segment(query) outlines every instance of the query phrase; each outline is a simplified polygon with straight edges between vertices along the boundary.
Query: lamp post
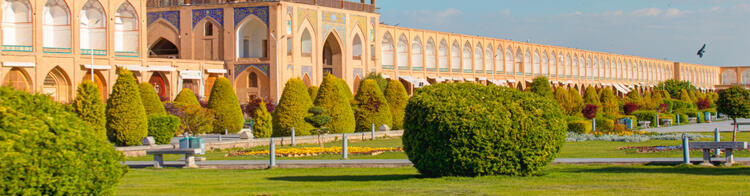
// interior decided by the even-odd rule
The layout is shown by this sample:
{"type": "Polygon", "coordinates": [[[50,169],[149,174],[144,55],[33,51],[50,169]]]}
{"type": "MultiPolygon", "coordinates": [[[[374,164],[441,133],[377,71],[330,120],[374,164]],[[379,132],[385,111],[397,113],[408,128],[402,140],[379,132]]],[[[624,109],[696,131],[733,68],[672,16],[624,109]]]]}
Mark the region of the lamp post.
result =
{"type": "MultiPolygon", "coordinates": [[[[94,80],[94,54],[93,43],[93,39],[91,35],[91,31],[89,28],[89,36],[90,42],[89,40],[90,56],[91,75],[91,79],[92,83],[96,82],[94,80]]],[[[96,20],[91,19],[87,22],[89,26],[96,22],[96,20]]]]}

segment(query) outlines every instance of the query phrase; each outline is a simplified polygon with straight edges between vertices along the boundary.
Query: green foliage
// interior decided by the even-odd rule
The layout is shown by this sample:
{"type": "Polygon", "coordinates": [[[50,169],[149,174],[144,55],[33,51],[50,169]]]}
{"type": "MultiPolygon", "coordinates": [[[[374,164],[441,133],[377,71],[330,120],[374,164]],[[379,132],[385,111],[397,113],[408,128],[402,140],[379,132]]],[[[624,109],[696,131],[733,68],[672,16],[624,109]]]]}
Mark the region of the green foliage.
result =
{"type": "Polygon", "coordinates": [[[603,133],[609,132],[614,130],[615,125],[614,120],[608,118],[604,118],[600,117],[595,119],[596,121],[596,132],[603,133]]]}
{"type": "MultiPolygon", "coordinates": [[[[649,121],[651,122],[651,126],[655,126],[657,124],[656,119],[656,111],[648,110],[640,110],[633,112],[631,115],[638,117],[636,118],[642,121],[649,121]]],[[[639,122],[634,122],[634,124],[637,124],[639,122]]]]}
{"type": "MultiPolygon", "coordinates": [[[[127,166],[122,165],[123,157],[120,152],[116,151],[106,139],[96,133],[92,126],[82,120],[68,107],[54,101],[45,95],[31,95],[25,92],[13,90],[9,87],[0,87],[0,152],[0,195],[114,195],[117,185],[128,170],[127,166]]],[[[94,98],[99,99],[98,95],[94,98]]]]}
{"type": "MultiPolygon", "coordinates": [[[[186,132],[193,135],[197,134],[213,132],[213,125],[215,118],[213,112],[209,110],[198,105],[189,104],[183,103],[169,103],[167,109],[169,113],[176,116],[180,118],[180,131],[176,134],[181,134],[186,132]]],[[[215,131],[218,132],[224,132],[222,131],[215,131]]]]}
{"type": "MultiPolygon", "coordinates": [[[[371,72],[359,83],[363,83],[365,79],[372,79],[376,81],[377,85],[384,95],[387,87],[388,80],[382,77],[382,74],[373,72],[371,72]]],[[[362,84],[359,85],[362,86],[362,84]]]]}
{"type": "Polygon", "coordinates": [[[355,117],[350,103],[350,99],[346,97],[345,90],[341,87],[341,83],[339,79],[332,75],[328,74],[324,78],[318,93],[317,97],[314,101],[314,105],[322,107],[325,111],[324,116],[331,116],[331,121],[326,126],[334,133],[350,133],[354,131],[355,127],[355,117]]]}
{"type": "Polygon", "coordinates": [[[567,127],[568,125],[568,132],[578,133],[579,134],[586,134],[591,132],[592,130],[592,125],[591,121],[585,120],[574,120],[576,121],[572,121],[568,122],[567,127]]]}
{"type": "Polygon", "coordinates": [[[307,112],[313,115],[305,117],[305,121],[317,129],[319,129],[330,122],[331,121],[331,117],[324,114],[325,113],[325,109],[321,107],[317,106],[312,106],[307,112]]]}
{"type": "Polygon", "coordinates": [[[652,93],[650,91],[644,92],[641,104],[640,106],[638,107],[644,110],[655,110],[658,106],[655,105],[652,99],[652,93]]]}
{"type": "Polygon", "coordinates": [[[566,115],[573,115],[575,107],[571,101],[570,96],[567,90],[561,87],[557,87],[554,91],[555,100],[561,108],[566,115]]]}
{"type": "MultiPolygon", "coordinates": [[[[346,97],[349,102],[351,102],[354,98],[354,96],[351,89],[350,90],[349,86],[345,80],[339,78],[333,77],[337,79],[337,83],[341,89],[341,93],[346,97]]],[[[321,86],[322,88],[322,85],[321,86]]]]}
{"type": "Polygon", "coordinates": [[[574,88],[571,88],[567,90],[569,91],[570,103],[571,110],[569,114],[567,114],[573,116],[581,114],[581,110],[585,107],[584,101],[580,94],[578,90],[574,88]]]}
{"type": "Polygon", "coordinates": [[[240,131],[244,123],[244,116],[236,95],[229,80],[223,77],[218,77],[215,82],[208,101],[207,108],[213,112],[215,116],[214,126],[213,131],[217,133],[222,133],[226,130],[230,133],[236,133],[240,131]]]}
{"type": "MultiPolygon", "coordinates": [[[[272,116],[271,115],[268,111],[266,107],[258,107],[255,112],[255,115],[253,129],[253,136],[257,137],[258,138],[266,138],[271,136],[273,132],[272,120],[272,116]]],[[[265,105],[265,103],[262,99],[260,105],[265,105]]]]}
{"type": "Polygon", "coordinates": [[[634,90],[626,94],[626,98],[625,96],[624,101],[626,103],[633,103],[639,106],[639,107],[643,106],[643,100],[641,96],[638,91],[634,90]]]}
{"type": "Polygon", "coordinates": [[[594,105],[598,107],[601,107],[601,103],[599,98],[598,93],[594,87],[587,87],[583,97],[584,103],[585,104],[590,104],[594,105]]]}
{"type": "Polygon", "coordinates": [[[692,103],[694,102],[687,91],[684,89],[682,89],[679,96],[680,96],[680,100],[685,102],[692,103]]]}
{"type": "Polygon", "coordinates": [[[92,129],[97,137],[107,138],[106,127],[106,121],[105,106],[100,97],[100,91],[96,85],[92,81],[84,80],[78,87],[76,97],[72,105],[73,111],[77,113],[79,118],[86,122],[92,129]]]}
{"type": "Polygon", "coordinates": [[[310,100],[314,100],[317,96],[319,89],[319,87],[317,86],[311,86],[307,89],[308,93],[308,94],[310,98],[310,100]]]}
{"type": "Polygon", "coordinates": [[[553,96],[553,92],[548,79],[543,76],[538,77],[534,78],[529,88],[530,91],[543,97],[547,97],[552,98],[553,96]]]}
{"type": "Polygon", "coordinates": [[[168,114],[167,115],[165,110],[165,114],[152,114],[148,115],[148,136],[153,136],[156,143],[159,144],[170,144],[171,140],[175,135],[179,129],[180,123],[180,118],[176,116],[168,114]]]}
{"type": "Polygon", "coordinates": [[[183,103],[187,104],[196,105],[200,106],[200,103],[195,94],[192,90],[187,88],[183,88],[178,94],[174,100],[175,103],[183,103]]]}
{"type": "Polygon", "coordinates": [[[502,175],[528,176],[538,174],[542,168],[553,160],[564,142],[567,128],[563,113],[552,99],[541,97],[535,94],[497,86],[488,86],[471,83],[447,83],[427,86],[422,88],[409,100],[406,110],[403,139],[404,150],[416,169],[425,176],[469,176],[502,175]]]}
{"type": "Polygon", "coordinates": [[[737,86],[731,86],[731,87],[720,92],[718,100],[716,102],[717,107],[717,111],[727,115],[735,121],[736,121],[736,118],[750,118],[750,91],[746,90],[741,87],[737,86]]]}
{"type": "Polygon", "coordinates": [[[365,79],[362,83],[355,98],[355,102],[357,106],[355,110],[356,128],[356,132],[369,132],[373,123],[377,128],[384,124],[389,125],[387,126],[392,127],[392,121],[391,112],[386,99],[379,88],[378,85],[374,79],[365,79]]]}
{"type": "Polygon", "coordinates": [[[600,97],[602,105],[602,111],[604,115],[609,117],[611,118],[618,115],[620,110],[618,99],[610,88],[604,88],[601,93],[601,97],[600,97]]]}
{"type": "Polygon", "coordinates": [[[677,98],[681,96],[680,93],[682,90],[686,90],[690,91],[695,90],[695,87],[691,85],[689,81],[681,81],[673,79],[670,79],[660,83],[656,88],[659,89],[664,89],[672,96],[670,97],[664,97],[667,98],[677,98]]]}
{"type": "MultiPolygon", "coordinates": [[[[308,94],[303,81],[298,78],[296,79],[290,79],[286,84],[279,103],[273,113],[273,137],[290,136],[291,134],[291,128],[295,127],[295,135],[310,135],[310,130],[314,128],[304,121],[304,118],[307,114],[308,109],[313,106],[312,100],[308,94]]],[[[317,87],[315,87],[316,91],[317,94],[317,87]]]]}
{"type": "Polygon", "coordinates": [[[409,97],[407,93],[405,88],[401,82],[397,80],[389,80],[387,87],[385,91],[385,97],[390,108],[389,109],[391,113],[392,121],[392,130],[400,130],[404,128],[404,121],[405,109],[407,105],[409,97]]]}
{"type": "Polygon", "coordinates": [[[689,115],[688,115],[684,113],[675,113],[675,123],[674,121],[675,125],[677,122],[676,120],[679,116],[679,120],[680,124],[685,124],[689,123],[689,115]],[[678,114],[680,115],[677,115],[678,114]]]}
{"type": "Polygon", "coordinates": [[[146,82],[144,82],[139,85],[141,99],[147,115],[154,114],[167,114],[163,104],[159,98],[155,90],[152,85],[146,82]]]}
{"type": "MultiPolygon", "coordinates": [[[[654,106],[654,109],[659,109],[664,102],[663,96],[661,95],[665,94],[660,91],[655,91],[651,96],[651,101],[654,106]]],[[[669,109],[668,109],[665,111],[663,112],[669,111],[669,109]]]]}
{"type": "Polygon", "coordinates": [[[148,135],[148,122],[146,113],[141,100],[140,91],[134,77],[130,71],[120,68],[116,82],[113,87],[112,93],[107,101],[106,113],[107,121],[106,125],[108,138],[119,146],[134,146],[141,145],[143,139],[148,135]]]}

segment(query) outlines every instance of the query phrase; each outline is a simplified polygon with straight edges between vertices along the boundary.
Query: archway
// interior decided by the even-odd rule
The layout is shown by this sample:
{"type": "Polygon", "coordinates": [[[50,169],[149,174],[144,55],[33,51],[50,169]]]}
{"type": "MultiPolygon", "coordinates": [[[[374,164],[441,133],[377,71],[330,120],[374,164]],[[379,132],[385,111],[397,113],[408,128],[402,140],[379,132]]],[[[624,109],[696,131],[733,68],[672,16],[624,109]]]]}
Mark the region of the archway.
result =
{"type": "Polygon", "coordinates": [[[204,94],[206,99],[208,99],[210,97],[210,93],[214,84],[214,83],[219,76],[219,74],[213,73],[210,73],[205,81],[204,94]]]}
{"type": "Polygon", "coordinates": [[[115,24],[115,51],[118,53],[128,54],[137,56],[137,52],[139,43],[138,28],[138,16],[135,10],[131,4],[127,2],[123,2],[118,8],[116,13],[115,24]]]}
{"type": "Polygon", "coordinates": [[[32,45],[32,33],[33,31],[31,6],[28,0],[3,0],[3,19],[2,23],[3,39],[2,45],[7,46],[12,46],[16,47],[21,46],[26,46],[24,47],[14,48],[14,50],[20,50],[24,51],[29,50],[32,45]]]}
{"type": "Polygon", "coordinates": [[[197,47],[194,47],[194,55],[195,59],[206,60],[223,60],[224,41],[223,27],[218,24],[221,24],[210,18],[207,18],[197,23],[196,27],[193,32],[195,37],[197,47]]]}
{"type": "Polygon", "coordinates": [[[332,74],[337,77],[343,78],[343,63],[341,43],[338,39],[332,31],[327,37],[323,49],[323,74],[328,73],[332,74]]]}
{"type": "Polygon", "coordinates": [[[169,85],[168,80],[164,77],[162,73],[158,72],[154,72],[150,78],[149,83],[153,86],[156,91],[158,96],[162,99],[169,99],[169,85]]]}
{"type": "Polygon", "coordinates": [[[20,68],[12,68],[7,74],[3,82],[3,86],[8,86],[13,88],[14,89],[21,91],[31,92],[31,81],[28,75],[25,71],[20,68]]]}
{"type": "Polygon", "coordinates": [[[50,71],[45,78],[43,82],[42,91],[41,93],[44,94],[49,95],[53,100],[64,103],[68,103],[70,100],[70,94],[71,84],[67,76],[59,67],[56,67],[50,71]]]}
{"type": "Polygon", "coordinates": [[[236,92],[240,103],[246,103],[256,98],[262,98],[268,100],[270,93],[269,78],[262,72],[254,67],[250,67],[245,70],[240,74],[236,77],[235,84],[236,92]]]}
{"type": "MultiPolygon", "coordinates": [[[[103,76],[100,71],[95,71],[94,76],[94,83],[98,88],[100,91],[100,98],[105,102],[108,97],[108,93],[106,83],[103,76]]],[[[87,71],[85,75],[83,77],[81,81],[91,81],[91,72],[87,71]]]]}
{"type": "Polygon", "coordinates": [[[179,50],[177,46],[173,43],[166,39],[162,38],[160,38],[156,43],[151,46],[149,50],[150,52],[150,57],[159,58],[177,58],[179,55],[179,50]]]}
{"type": "Polygon", "coordinates": [[[63,0],[48,0],[45,4],[43,12],[43,47],[47,48],[53,53],[69,53],[71,46],[71,39],[70,14],[66,2],[63,0]]]}
{"type": "Polygon", "coordinates": [[[303,77],[303,81],[308,89],[312,84],[311,79],[307,73],[305,73],[303,77]]]}
{"type": "Polygon", "coordinates": [[[355,75],[353,86],[354,88],[353,89],[356,96],[356,92],[357,93],[360,86],[360,84],[361,80],[359,75],[357,75],[356,77],[355,75]]]}
{"type": "Polygon", "coordinates": [[[251,15],[246,18],[239,26],[237,32],[236,42],[237,52],[236,56],[239,58],[263,58],[268,57],[268,32],[266,24],[256,17],[251,15]]]}
{"type": "Polygon", "coordinates": [[[79,41],[81,49],[81,53],[87,54],[102,55],[106,55],[107,32],[105,11],[99,1],[95,0],[87,0],[80,12],[80,28],[79,41]]]}

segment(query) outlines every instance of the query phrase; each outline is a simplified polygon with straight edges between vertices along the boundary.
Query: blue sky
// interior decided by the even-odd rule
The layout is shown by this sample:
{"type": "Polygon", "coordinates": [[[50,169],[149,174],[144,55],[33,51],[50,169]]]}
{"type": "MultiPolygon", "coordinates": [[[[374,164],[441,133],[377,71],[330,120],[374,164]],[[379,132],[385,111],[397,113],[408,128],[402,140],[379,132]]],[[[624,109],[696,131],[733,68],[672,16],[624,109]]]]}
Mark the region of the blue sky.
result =
{"type": "Polygon", "coordinates": [[[376,6],[381,8],[381,22],[406,27],[482,36],[568,47],[692,63],[721,66],[740,65],[750,65],[750,0],[545,0],[376,0],[376,6]],[[694,55],[703,43],[707,44],[707,52],[703,59],[694,55]]]}

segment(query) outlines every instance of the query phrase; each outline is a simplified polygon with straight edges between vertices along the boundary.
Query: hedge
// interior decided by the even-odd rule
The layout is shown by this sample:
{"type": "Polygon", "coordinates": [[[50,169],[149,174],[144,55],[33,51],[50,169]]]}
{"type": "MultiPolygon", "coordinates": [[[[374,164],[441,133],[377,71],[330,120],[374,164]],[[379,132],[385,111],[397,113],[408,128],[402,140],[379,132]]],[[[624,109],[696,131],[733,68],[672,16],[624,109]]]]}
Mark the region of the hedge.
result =
{"type": "MultiPolygon", "coordinates": [[[[253,129],[253,135],[257,138],[266,138],[271,137],[272,133],[273,133],[272,118],[271,114],[268,112],[266,107],[259,107],[254,111],[255,115],[253,129]]],[[[265,101],[261,100],[260,105],[265,105],[265,101]]]]}
{"type": "Polygon", "coordinates": [[[187,104],[196,105],[200,106],[200,103],[195,94],[192,90],[187,88],[183,88],[178,94],[174,100],[175,103],[183,103],[187,104]]]}
{"type": "Polygon", "coordinates": [[[596,121],[596,131],[598,132],[605,133],[609,132],[614,131],[614,120],[607,118],[599,117],[595,119],[596,121]]]}
{"type": "Polygon", "coordinates": [[[409,97],[403,84],[398,80],[389,80],[386,90],[384,95],[390,108],[392,119],[392,130],[400,130],[404,128],[404,121],[405,109],[407,105],[409,97]]]}
{"type": "Polygon", "coordinates": [[[102,102],[100,92],[97,86],[92,81],[84,80],[78,87],[75,100],[72,105],[73,111],[77,113],[80,118],[91,126],[97,137],[107,138],[106,129],[106,118],[105,109],[106,105],[102,102]]]}
{"type": "Polygon", "coordinates": [[[421,89],[409,99],[406,111],[403,138],[404,150],[416,169],[425,176],[469,176],[502,175],[527,176],[539,174],[541,169],[555,158],[565,140],[567,127],[562,111],[552,99],[541,97],[532,93],[496,86],[488,86],[471,83],[446,83],[427,86],[421,89]]]}
{"type": "Polygon", "coordinates": [[[295,135],[311,135],[310,131],[314,128],[309,124],[305,122],[304,117],[308,116],[308,109],[313,106],[312,99],[308,96],[308,92],[303,81],[298,78],[296,79],[291,79],[286,83],[279,103],[273,113],[273,137],[290,136],[291,134],[291,128],[295,127],[295,135]]]}
{"type": "Polygon", "coordinates": [[[25,92],[13,90],[9,87],[0,87],[0,147],[0,167],[2,171],[0,175],[0,195],[113,195],[122,177],[127,173],[128,167],[120,163],[124,158],[104,137],[100,137],[93,129],[68,107],[52,100],[48,95],[31,95],[25,92]]]}
{"type": "Polygon", "coordinates": [[[332,75],[329,74],[325,76],[318,92],[318,96],[314,101],[314,105],[321,107],[326,111],[322,114],[331,117],[331,121],[324,127],[330,128],[329,133],[350,133],[355,131],[355,117],[349,100],[346,96],[343,89],[340,85],[339,79],[332,75]]]}
{"type": "Polygon", "coordinates": [[[355,132],[370,132],[373,124],[377,128],[384,124],[385,124],[392,128],[392,115],[388,104],[382,92],[374,79],[367,79],[362,82],[362,84],[358,90],[355,100],[357,107],[355,107],[355,115],[356,125],[355,132]]]}
{"type": "MultiPolygon", "coordinates": [[[[679,113],[679,120],[680,124],[689,124],[689,115],[683,113],[679,113]]],[[[674,115],[676,116],[675,119],[675,123],[674,121],[675,125],[677,123],[676,119],[677,118],[677,114],[674,115]]]]}
{"type": "Polygon", "coordinates": [[[147,115],[154,114],[166,114],[166,111],[153,86],[148,83],[144,82],[139,85],[139,88],[142,102],[147,115]]]}
{"type": "Polygon", "coordinates": [[[112,93],[107,101],[106,113],[107,121],[107,134],[109,139],[119,146],[134,146],[141,145],[143,139],[148,135],[148,122],[144,107],[141,102],[140,91],[135,78],[130,71],[123,69],[119,69],[118,77],[113,87],[112,93]]]}
{"type": "Polygon", "coordinates": [[[159,144],[170,144],[172,139],[175,135],[179,129],[180,123],[180,119],[176,116],[168,114],[149,114],[148,117],[148,136],[153,136],[156,143],[159,144]]]}
{"type": "MultiPolygon", "coordinates": [[[[657,124],[656,121],[656,111],[648,110],[640,110],[633,112],[631,115],[635,116],[642,121],[649,121],[651,122],[651,126],[655,126],[657,124]]],[[[637,121],[633,123],[635,124],[639,123],[637,121]]]]}
{"type": "Polygon", "coordinates": [[[220,77],[215,80],[208,102],[207,107],[210,111],[211,109],[215,116],[215,120],[213,124],[213,132],[218,133],[222,133],[226,130],[230,133],[237,133],[242,129],[244,122],[244,116],[236,95],[231,83],[227,78],[220,77]]]}
{"type": "Polygon", "coordinates": [[[581,134],[587,134],[591,132],[592,130],[592,125],[591,121],[585,120],[576,120],[574,121],[569,121],[567,124],[568,128],[568,132],[571,132],[581,134]]]}

